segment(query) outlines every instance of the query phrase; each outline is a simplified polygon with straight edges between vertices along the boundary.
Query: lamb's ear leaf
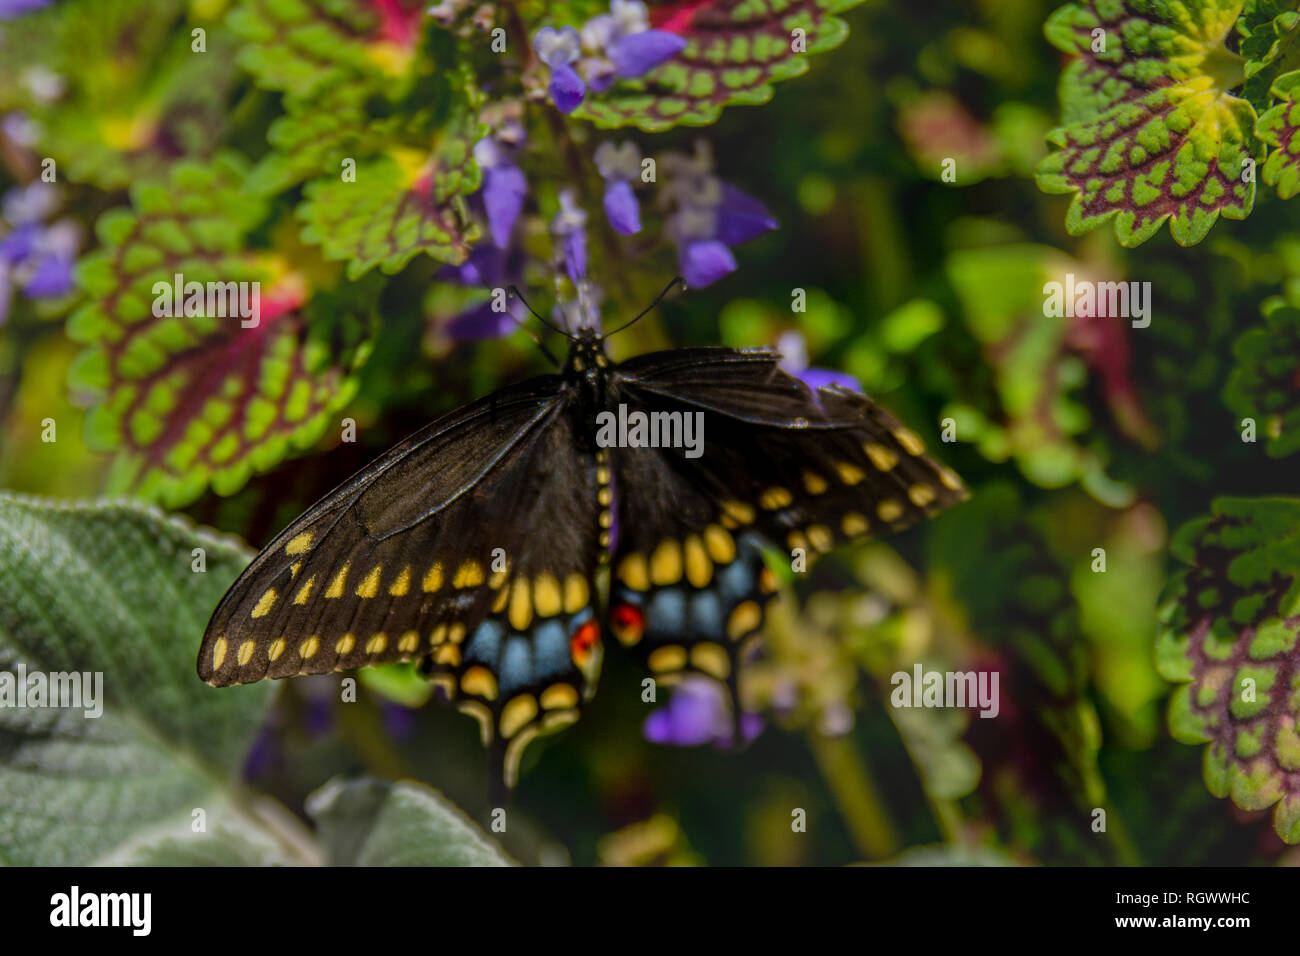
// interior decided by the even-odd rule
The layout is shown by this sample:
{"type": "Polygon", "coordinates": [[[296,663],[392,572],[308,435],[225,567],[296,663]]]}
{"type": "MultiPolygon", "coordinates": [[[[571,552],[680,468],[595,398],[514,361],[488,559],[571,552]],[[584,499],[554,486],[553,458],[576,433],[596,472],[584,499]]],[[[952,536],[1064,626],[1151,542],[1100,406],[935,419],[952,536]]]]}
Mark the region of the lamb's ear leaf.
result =
{"type": "Polygon", "coordinates": [[[330,782],[307,798],[307,812],[316,822],[331,865],[352,866],[506,866],[512,862],[482,830],[437,792],[422,784],[406,781],[394,783],[372,779],[330,782]]]}
{"type": "Polygon", "coordinates": [[[1210,516],[1196,520],[1179,531],[1172,551],[1183,565],[1169,579],[1160,614],[1161,628],[1157,643],[1157,665],[1163,677],[1181,685],[1170,700],[1169,721],[1172,735],[1183,743],[1205,744],[1204,775],[1208,789],[1217,797],[1229,796],[1243,810],[1264,810],[1274,806],[1274,828],[1286,843],[1300,843],[1300,738],[1300,646],[1300,498],[1220,498],[1213,503],[1210,516]]]}
{"type": "Polygon", "coordinates": [[[848,37],[848,25],[836,15],[858,4],[863,0],[707,0],[664,4],[651,9],[651,25],[680,36],[688,42],[679,54],[641,78],[617,81],[610,90],[599,95],[590,91],[574,115],[587,119],[602,129],[630,126],[653,132],[680,126],[702,126],[716,121],[725,107],[738,104],[751,105],[766,103],[773,95],[773,84],[806,73],[811,55],[835,48],[848,37]]]}
{"type": "Polygon", "coordinates": [[[1266,453],[1272,457],[1283,457],[1300,450],[1300,397],[1296,390],[1296,378],[1300,365],[1300,310],[1282,304],[1266,311],[1263,327],[1250,328],[1234,343],[1233,351],[1236,363],[1223,392],[1224,403],[1241,419],[1254,419],[1258,438],[1265,441],[1266,453]]]}
{"type": "Polygon", "coordinates": [[[129,502],[52,502],[0,492],[0,696],[8,697],[0,717],[0,862],[15,865],[82,865],[138,849],[161,824],[192,851],[218,829],[262,846],[270,845],[243,810],[237,775],[276,693],[274,682],[218,690],[201,683],[195,672],[195,655],[211,610],[252,554],[241,542],[210,533],[144,504],[129,502]],[[37,707],[36,689],[54,687],[73,692],[81,684],[80,707],[37,707]],[[23,707],[12,706],[18,674],[25,675],[30,688],[23,707]]]}
{"type": "Polygon", "coordinates": [[[1248,101],[1230,92],[1243,83],[1245,61],[1223,44],[1240,14],[1240,5],[1206,0],[1173,5],[1146,0],[1077,0],[1057,10],[1046,23],[1047,38],[1060,49],[1077,57],[1063,72],[1060,89],[1063,124],[1047,137],[1056,149],[1039,164],[1038,186],[1047,193],[1074,194],[1066,218],[1067,231],[1076,236],[1113,219],[1118,240],[1127,247],[1143,244],[1168,220],[1174,241],[1187,246],[1202,240],[1219,216],[1241,220],[1252,210],[1255,194],[1254,160],[1261,153],[1255,134],[1256,112],[1248,101]]]}

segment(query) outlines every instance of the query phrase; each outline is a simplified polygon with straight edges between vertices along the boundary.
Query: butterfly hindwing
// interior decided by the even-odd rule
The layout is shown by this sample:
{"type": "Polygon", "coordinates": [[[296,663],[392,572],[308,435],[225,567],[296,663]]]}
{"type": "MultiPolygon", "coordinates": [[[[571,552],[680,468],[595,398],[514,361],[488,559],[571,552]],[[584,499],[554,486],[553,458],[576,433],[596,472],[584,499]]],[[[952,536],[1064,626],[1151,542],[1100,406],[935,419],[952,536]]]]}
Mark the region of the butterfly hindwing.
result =
{"type": "Polygon", "coordinates": [[[734,684],[744,644],[758,631],[775,585],[770,571],[762,565],[760,546],[765,542],[810,559],[834,546],[885,530],[898,530],[961,499],[965,492],[955,474],[926,456],[920,440],[864,395],[835,387],[813,391],[777,367],[779,356],[770,350],[686,349],[647,355],[618,366],[617,400],[646,415],[703,415],[703,443],[693,458],[681,448],[619,448],[615,454],[619,536],[613,561],[610,624],[615,637],[634,647],[656,675],[698,671],[734,684]]]}

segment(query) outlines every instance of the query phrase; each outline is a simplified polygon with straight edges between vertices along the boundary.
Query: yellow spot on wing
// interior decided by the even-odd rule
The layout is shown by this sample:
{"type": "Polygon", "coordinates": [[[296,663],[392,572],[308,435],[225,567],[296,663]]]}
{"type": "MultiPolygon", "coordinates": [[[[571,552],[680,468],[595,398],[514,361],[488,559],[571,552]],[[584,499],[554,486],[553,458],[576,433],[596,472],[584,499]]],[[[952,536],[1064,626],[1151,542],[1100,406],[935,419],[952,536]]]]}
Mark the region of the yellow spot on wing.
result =
{"type": "Polygon", "coordinates": [[[628,587],[636,591],[647,591],[650,585],[649,576],[645,559],[640,553],[630,553],[620,562],[617,572],[617,578],[628,587]]]}
{"type": "Polygon", "coordinates": [[[924,442],[912,431],[905,427],[898,427],[893,433],[895,438],[908,453],[914,456],[921,456],[925,451],[924,442]]]}
{"type": "Polygon", "coordinates": [[[446,623],[441,623],[432,630],[430,636],[430,643],[434,645],[440,645],[446,641],[447,633],[450,626],[446,623]]]}
{"type": "Polygon", "coordinates": [[[402,570],[396,579],[389,587],[389,595],[397,597],[406,595],[409,590],[411,574],[411,569],[408,564],[402,570]]]}
{"type": "Polygon", "coordinates": [[[761,625],[762,613],[760,606],[753,600],[743,602],[734,609],[729,618],[727,627],[729,636],[734,640],[741,638],[754,631],[761,625]]]}
{"type": "Polygon", "coordinates": [[[559,582],[554,575],[547,573],[540,573],[533,581],[533,600],[535,609],[538,615],[544,617],[551,617],[560,613],[563,607],[563,599],[559,582]]]}
{"type": "Polygon", "coordinates": [[[296,555],[304,553],[310,548],[314,538],[314,532],[304,532],[297,535],[286,544],[284,550],[287,555],[296,555]]]}
{"type": "Polygon", "coordinates": [[[704,588],[712,578],[713,566],[700,538],[695,535],[690,535],[685,539],[684,544],[685,570],[687,579],[695,588],[704,588]]]}
{"type": "Polygon", "coordinates": [[[657,545],[650,559],[650,576],[653,583],[662,586],[673,584],[680,580],[682,573],[682,557],[681,548],[675,540],[665,539],[657,545]]]}
{"type": "Polygon", "coordinates": [[[887,499],[880,502],[877,508],[877,511],[881,519],[890,522],[897,520],[903,514],[904,509],[901,503],[894,499],[887,499]]]}
{"type": "Polygon", "coordinates": [[[685,666],[687,659],[687,653],[684,647],[677,645],[668,645],[657,648],[648,655],[647,662],[651,670],[656,672],[673,671],[679,671],[685,666]]]}
{"type": "Polygon", "coordinates": [[[754,520],[754,511],[752,507],[736,500],[730,500],[722,503],[723,523],[733,527],[749,524],[754,520]]]}
{"type": "Polygon", "coordinates": [[[512,584],[508,615],[511,626],[518,631],[526,631],[532,620],[533,611],[529,593],[528,580],[518,577],[512,584]]]}
{"type": "Polygon", "coordinates": [[[869,443],[864,446],[864,450],[876,468],[882,472],[887,472],[893,469],[898,461],[897,456],[893,451],[878,443],[869,443]]]}
{"type": "Polygon", "coordinates": [[[792,550],[800,550],[806,553],[808,549],[808,542],[803,533],[797,530],[793,530],[787,534],[787,547],[792,550]]]}
{"type": "Polygon", "coordinates": [[[305,660],[309,659],[315,655],[319,649],[320,645],[320,641],[318,637],[314,636],[310,636],[300,645],[299,652],[300,656],[305,660]]]}
{"type": "Polygon", "coordinates": [[[451,643],[447,643],[438,647],[435,652],[434,657],[437,664],[449,666],[458,666],[461,661],[461,652],[459,646],[451,643]]]}
{"type": "Polygon", "coordinates": [[[805,487],[810,494],[819,495],[826,491],[828,486],[824,478],[817,474],[811,471],[805,470],[803,473],[803,480],[805,487]]]}
{"type": "Polygon", "coordinates": [[[450,625],[447,635],[447,640],[454,644],[459,644],[464,640],[467,631],[466,626],[463,622],[455,622],[450,625]]]}
{"type": "Polygon", "coordinates": [[[453,586],[460,589],[480,586],[484,581],[484,572],[481,564],[473,559],[467,559],[460,565],[453,582],[453,586]]]}
{"type": "Polygon", "coordinates": [[[237,656],[237,661],[240,666],[246,665],[251,659],[255,649],[255,642],[252,640],[247,640],[240,645],[237,656]]]}
{"type": "Polygon", "coordinates": [[[443,580],[443,574],[441,562],[435,562],[429,569],[425,575],[422,582],[422,590],[427,593],[435,592],[441,588],[443,580]]]}
{"type": "Polygon", "coordinates": [[[368,641],[365,647],[365,653],[372,655],[383,653],[387,646],[387,635],[381,632],[372,636],[368,641]]]}
{"type": "Polygon", "coordinates": [[[358,586],[356,590],[356,596],[363,598],[374,598],[378,592],[381,576],[382,568],[382,564],[375,566],[358,586]]]}
{"type": "Polygon", "coordinates": [[[869,522],[864,516],[857,512],[849,512],[844,515],[841,522],[841,527],[844,534],[850,538],[854,538],[866,533],[869,529],[869,522]]]}
{"type": "Polygon", "coordinates": [[[717,525],[709,525],[704,532],[704,538],[710,557],[718,564],[730,564],[735,558],[736,552],[734,540],[727,530],[717,525]]]}
{"type": "Polygon", "coordinates": [[[578,693],[572,686],[566,683],[557,683],[549,686],[541,693],[540,700],[543,709],[548,710],[576,707],[579,701],[578,693]]]}
{"type": "Polygon", "coordinates": [[[336,643],[336,653],[340,656],[344,656],[350,653],[354,649],[356,642],[355,636],[349,633],[342,636],[336,643]]]}
{"type": "Polygon", "coordinates": [[[955,472],[945,466],[938,467],[938,474],[943,485],[950,490],[954,491],[958,491],[962,490],[962,482],[955,472]]]}
{"type": "Polygon", "coordinates": [[[833,535],[829,528],[823,525],[812,525],[807,530],[807,536],[813,547],[822,552],[829,551],[833,545],[833,535]]]}
{"type": "Polygon", "coordinates": [[[763,509],[775,511],[790,505],[793,499],[788,489],[778,486],[774,486],[763,491],[758,501],[763,509]]]}
{"type": "Polygon", "coordinates": [[[589,586],[585,577],[579,573],[573,573],[568,576],[565,582],[564,597],[564,611],[570,614],[574,613],[586,606],[589,600],[589,586]]]}
{"type": "Polygon", "coordinates": [[[841,480],[845,485],[852,486],[862,481],[865,477],[865,473],[862,469],[851,463],[842,461],[836,463],[836,468],[841,480]]]}
{"type": "Polygon", "coordinates": [[[461,678],[461,688],[465,693],[474,695],[493,702],[498,694],[498,686],[495,677],[489,669],[483,666],[475,666],[468,669],[461,678]]]}
{"type": "Polygon", "coordinates": [[[535,717],[538,711],[537,700],[530,694],[521,694],[509,701],[502,710],[499,724],[502,737],[512,737],[517,733],[535,717]]]}
{"type": "Polygon", "coordinates": [[[346,578],[350,568],[350,562],[340,570],[323,596],[326,598],[342,598],[346,582],[346,578]]]}
{"type": "Polygon", "coordinates": [[[251,612],[252,618],[260,618],[266,615],[275,603],[278,594],[274,588],[268,588],[263,594],[251,612]]]}
{"type": "Polygon", "coordinates": [[[268,650],[268,657],[270,661],[274,662],[282,655],[287,646],[284,638],[277,638],[270,646],[268,650]]]}
{"type": "Polygon", "coordinates": [[[308,600],[316,579],[316,575],[311,575],[304,583],[298,591],[293,601],[294,605],[305,605],[308,600]]]}
{"type": "Polygon", "coordinates": [[[925,484],[916,484],[911,487],[908,492],[909,499],[916,505],[923,508],[927,505],[935,500],[936,494],[933,488],[925,484]]]}
{"type": "Polygon", "coordinates": [[[223,637],[217,639],[213,646],[212,657],[212,667],[214,671],[220,669],[224,661],[227,651],[228,645],[226,639],[223,637]]]}
{"type": "Polygon", "coordinates": [[[402,635],[397,646],[399,651],[403,653],[412,653],[417,650],[419,643],[419,636],[417,631],[413,630],[409,630],[402,635]]]}
{"type": "Polygon", "coordinates": [[[725,649],[719,644],[712,642],[705,642],[692,647],[690,653],[691,662],[698,669],[709,675],[719,679],[726,679],[730,672],[731,666],[730,658],[725,649]]]}

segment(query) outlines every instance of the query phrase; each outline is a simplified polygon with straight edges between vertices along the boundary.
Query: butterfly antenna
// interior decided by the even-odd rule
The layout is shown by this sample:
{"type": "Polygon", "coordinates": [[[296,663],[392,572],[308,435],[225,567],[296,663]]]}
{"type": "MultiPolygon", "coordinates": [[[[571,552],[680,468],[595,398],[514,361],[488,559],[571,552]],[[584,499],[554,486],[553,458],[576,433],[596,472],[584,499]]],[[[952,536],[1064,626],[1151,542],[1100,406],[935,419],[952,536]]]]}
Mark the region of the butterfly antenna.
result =
{"type": "Polygon", "coordinates": [[[534,342],[545,357],[554,365],[558,368],[561,367],[561,363],[546,346],[538,335],[532,330],[527,327],[524,321],[520,319],[507,309],[507,313],[516,323],[521,330],[534,342]]]}
{"type": "Polygon", "coordinates": [[[545,326],[562,335],[567,339],[572,338],[570,334],[559,328],[546,319],[535,310],[531,306],[524,298],[516,286],[512,284],[506,288],[510,293],[521,301],[532,315],[545,326]]]}
{"type": "Polygon", "coordinates": [[[649,306],[631,320],[604,336],[607,338],[624,330],[632,325],[658,306],[661,302],[674,287],[679,285],[684,292],[688,287],[686,281],[682,276],[675,276],[649,306]]]}

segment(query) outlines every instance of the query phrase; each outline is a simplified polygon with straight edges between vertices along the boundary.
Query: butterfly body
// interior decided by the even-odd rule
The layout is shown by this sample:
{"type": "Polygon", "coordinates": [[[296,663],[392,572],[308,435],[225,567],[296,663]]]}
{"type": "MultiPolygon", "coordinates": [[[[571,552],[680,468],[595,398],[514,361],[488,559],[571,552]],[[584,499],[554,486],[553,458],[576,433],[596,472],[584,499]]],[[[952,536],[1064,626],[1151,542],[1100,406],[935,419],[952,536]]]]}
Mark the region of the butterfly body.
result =
{"type": "Polygon", "coordinates": [[[595,688],[607,635],[640,658],[660,683],[696,672],[725,682],[737,701],[740,663],[777,585],[761,556],[766,545],[814,556],[844,542],[903,527],[958,501],[965,493],[955,474],[927,457],[919,439],[862,394],[834,387],[813,391],[778,367],[779,355],[770,349],[682,348],[611,363],[599,333],[586,328],[574,334],[561,372],[510,386],[434,422],[380,457],[298,518],[254,559],[213,612],[198,658],[199,677],[217,686],[410,659],[476,720],[506,782],[512,784],[526,743],[575,721],[595,688]],[[611,442],[600,420],[639,412],[665,426],[694,415],[703,428],[699,454],[661,443],[611,442]]]}

